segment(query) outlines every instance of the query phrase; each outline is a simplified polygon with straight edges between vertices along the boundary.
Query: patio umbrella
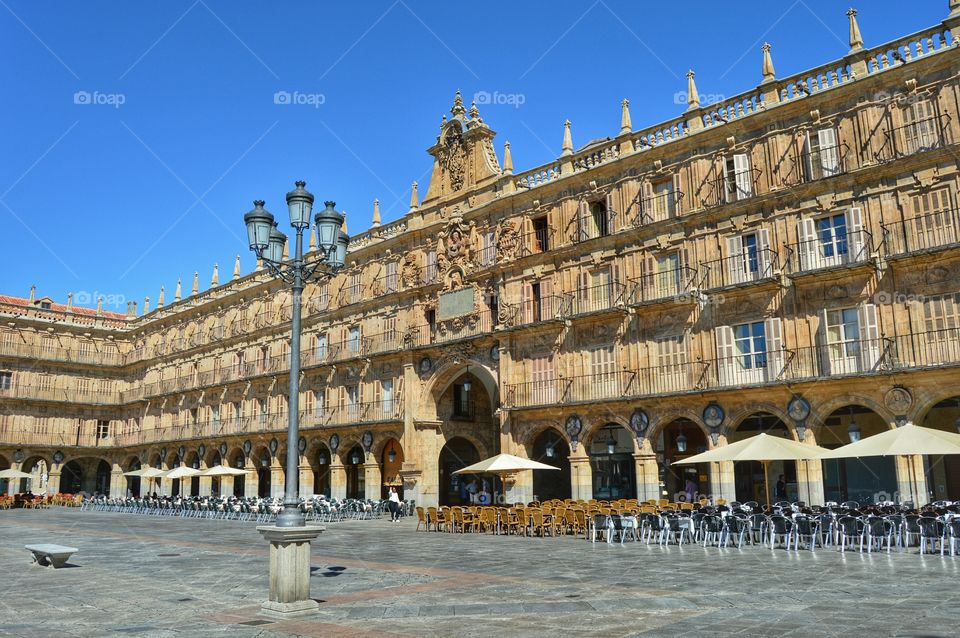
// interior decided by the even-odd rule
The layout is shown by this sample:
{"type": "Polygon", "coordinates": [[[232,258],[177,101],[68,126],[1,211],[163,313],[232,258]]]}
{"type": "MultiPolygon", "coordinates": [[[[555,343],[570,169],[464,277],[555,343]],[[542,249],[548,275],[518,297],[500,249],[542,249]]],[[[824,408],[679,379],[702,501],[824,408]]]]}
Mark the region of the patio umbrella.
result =
{"type": "Polygon", "coordinates": [[[770,503],[768,467],[770,462],[781,460],[807,460],[819,458],[826,450],[818,446],[801,443],[793,440],[761,433],[761,434],[702,453],[677,462],[675,464],[689,464],[730,461],[758,461],[763,463],[765,487],[768,506],[770,503]]]}
{"type": "Polygon", "coordinates": [[[247,474],[249,470],[233,468],[228,466],[220,465],[216,465],[206,470],[200,471],[195,476],[213,477],[232,476],[247,474]]]}
{"type": "Polygon", "coordinates": [[[11,468],[0,471],[0,479],[14,479],[33,478],[32,474],[24,472],[11,468]]]}
{"type": "Polygon", "coordinates": [[[912,455],[943,455],[960,454],[960,434],[908,424],[880,433],[823,453],[820,458],[831,459],[882,456],[906,456],[908,461],[911,498],[920,494],[914,494],[913,468],[912,455]]]}
{"type": "Polygon", "coordinates": [[[185,466],[181,466],[165,473],[163,478],[174,479],[179,479],[196,476],[201,472],[200,470],[185,466]]]}
{"type": "Polygon", "coordinates": [[[534,470],[559,470],[559,468],[532,460],[508,454],[499,454],[456,471],[452,474],[478,474],[487,473],[496,475],[505,484],[508,477],[521,471],[534,470]]]}

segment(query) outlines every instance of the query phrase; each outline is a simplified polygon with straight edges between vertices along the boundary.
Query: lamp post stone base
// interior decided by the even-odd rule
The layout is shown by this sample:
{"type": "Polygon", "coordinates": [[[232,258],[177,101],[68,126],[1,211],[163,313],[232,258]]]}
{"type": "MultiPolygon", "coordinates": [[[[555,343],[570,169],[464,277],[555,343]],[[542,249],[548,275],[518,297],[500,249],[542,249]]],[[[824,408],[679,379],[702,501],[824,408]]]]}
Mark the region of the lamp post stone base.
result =
{"type": "Polygon", "coordinates": [[[315,613],[319,607],[318,603],[310,597],[310,577],[311,543],[319,534],[326,530],[323,526],[281,527],[271,526],[257,526],[257,530],[270,544],[269,591],[269,600],[261,605],[261,614],[274,617],[287,618],[315,613]]]}

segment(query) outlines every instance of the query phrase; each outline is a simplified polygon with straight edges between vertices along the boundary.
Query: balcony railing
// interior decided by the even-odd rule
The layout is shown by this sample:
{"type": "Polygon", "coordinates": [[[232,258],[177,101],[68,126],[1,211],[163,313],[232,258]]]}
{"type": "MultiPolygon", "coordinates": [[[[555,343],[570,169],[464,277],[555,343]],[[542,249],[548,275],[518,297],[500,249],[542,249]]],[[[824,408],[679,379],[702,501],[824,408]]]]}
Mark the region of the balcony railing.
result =
{"type": "Polygon", "coordinates": [[[410,341],[413,346],[424,346],[449,342],[472,337],[492,332],[495,325],[495,321],[490,310],[485,309],[475,313],[451,320],[441,321],[435,324],[423,324],[409,328],[410,341]]]}
{"type": "Polygon", "coordinates": [[[845,143],[841,143],[812,149],[806,149],[788,155],[789,166],[783,168],[781,175],[781,185],[785,187],[791,187],[846,173],[850,170],[851,157],[849,151],[849,146],[845,143]]]}
{"type": "Polygon", "coordinates": [[[231,337],[246,334],[249,330],[249,323],[247,319],[235,319],[230,326],[229,332],[231,337]]]}
{"type": "Polygon", "coordinates": [[[842,235],[803,241],[787,245],[789,272],[794,274],[832,268],[857,265],[870,261],[873,250],[872,234],[865,230],[847,231],[842,235]]]}
{"type": "Polygon", "coordinates": [[[915,369],[960,365],[960,327],[943,330],[823,344],[800,348],[775,350],[756,353],[741,353],[731,356],[614,372],[526,382],[505,386],[504,404],[511,408],[545,406],[568,403],[641,398],[728,388],[738,388],[788,382],[878,374],[915,369]]]}
{"type": "Polygon", "coordinates": [[[619,216],[617,212],[612,210],[604,210],[596,214],[589,212],[584,216],[578,215],[574,224],[572,238],[571,236],[572,243],[580,243],[608,236],[614,233],[618,227],[618,220],[619,216]]]}
{"type": "Polygon", "coordinates": [[[883,224],[883,244],[886,256],[898,256],[947,248],[960,243],[960,216],[957,209],[951,209],[933,212],[896,222],[883,224]]]}
{"type": "Polygon", "coordinates": [[[87,364],[101,366],[119,366],[125,362],[125,357],[117,351],[82,350],[63,348],[51,348],[22,342],[20,343],[0,343],[0,356],[9,356],[14,357],[87,364]]]}
{"type": "Polygon", "coordinates": [[[705,290],[752,283],[773,278],[780,269],[778,254],[770,248],[763,249],[752,249],[717,260],[701,263],[700,272],[700,287],[705,290]]]}
{"type": "Polygon", "coordinates": [[[556,247],[556,234],[553,228],[549,227],[536,228],[534,231],[522,234],[520,245],[521,252],[520,256],[523,257],[546,252],[556,247]]]}
{"type": "Polygon", "coordinates": [[[657,194],[638,200],[639,206],[636,214],[630,222],[636,227],[676,217],[680,214],[680,205],[684,196],[683,192],[675,190],[657,194]]]}
{"type": "Polygon", "coordinates": [[[570,302],[567,296],[548,295],[537,298],[525,300],[518,304],[503,303],[504,324],[508,327],[513,327],[560,320],[564,318],[568,312],[570,302]]]}
{"type": "Polygon", "coordinates": [[[59,402],[80,402],[97,405],[115,405],[119,403],[120,393],[112,390],[93,389],[59,385],[55,386],[37,385],[20,383],[16,379],[8,386],[0,387],[0,399],[28,399],[59,402]]]}
{"type": "Polygon", "coordinates": [[[754,197],[759,193],[759,187],[761,172],[760,168],[753,168],[736,174],[723,175],[704,181],[700,188],[700,203],[703,208],[709,208],[741,201],[754,197]]]}
{"type": "Polygon", "coordinates": [[[941,115],[918,120],[886,131],[884,143],[876,156],[877,161],[890,161],[918,153],[945,147],[952,143],[949,129],[950,115],[941,115]]]}
{"type": "Polygon", "coordinates": [[[628,303],[634,305],[670,300],[689,300],[696,284],[697,270],[684,266],[677,268],[655,273],[647,273],[637,278],[629,280],[630,288],[628,303]]]}
{"type": "Polygon", "coordinates": [[[369,289],[370,294],[374,296],[380,296],[395,293],[400,290],[400,278],[397,272],[382,275],[372,280],[369,289]]]}
{"type": "Polygon", "coordinates": [[[477,261],[480,268],[486,268],[491,267],[496,264],[497,246],[494,244],[490,244],[479,249],[477,253],[477,261]]]}
{"type": "Polygon", "coordinates": [[[626,302],[628,288],[625,284],[615,281],[609,282],[579,289],[569,297],[567,316],[573,316],[592,313],[596,313],[624,307],[626,302]]]}

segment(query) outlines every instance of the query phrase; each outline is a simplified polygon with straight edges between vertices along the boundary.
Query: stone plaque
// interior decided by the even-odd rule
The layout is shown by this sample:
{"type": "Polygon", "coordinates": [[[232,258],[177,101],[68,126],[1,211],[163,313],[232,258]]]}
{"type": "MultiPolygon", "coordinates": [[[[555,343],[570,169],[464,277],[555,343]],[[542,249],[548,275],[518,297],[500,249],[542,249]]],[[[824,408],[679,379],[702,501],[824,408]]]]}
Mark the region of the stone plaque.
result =
{"type": "Polygon", "coordinates": [[[444,293],[439,296],[438,305],[437,319],[444,320],[465,315],[474,312],[475,306],[475,292],[473,287],[469,287],[464,289],[456,291],[444,293]]]}

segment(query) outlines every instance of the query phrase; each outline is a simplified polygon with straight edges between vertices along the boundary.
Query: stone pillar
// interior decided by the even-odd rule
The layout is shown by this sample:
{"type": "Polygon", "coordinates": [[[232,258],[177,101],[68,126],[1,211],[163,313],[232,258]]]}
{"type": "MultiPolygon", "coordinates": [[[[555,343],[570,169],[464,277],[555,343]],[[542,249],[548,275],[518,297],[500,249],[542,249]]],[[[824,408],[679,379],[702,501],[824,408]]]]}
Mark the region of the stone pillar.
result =
{"type": "Polygon", "coordinates": [[[733,462],[716,462],[710,463],[709,478],[710,476],[710,493],[705,496],[711,497],[714,504],[719,497],[728,501],[734,501],[736,497],[734,471],[734,466],[733,462]]]}
{"type": "MultiPolygon", "coordinates": [[[[61,469],[59,465],[50,469],[48,473],[47,488],[48,493],[56,494],[60,492],[61,476],[61,469]]],[[[17,485],[19,488],[20,480],[13,480],[17,485]]]]}
{"type": "Polygon", "coordinates": [[[285,474],[284,469],[277,459],[275,457],[273,463],[270,468],[271,477],[270,492],[270,497],[283,499],[285,487],[285,474]]]}
{"type": "Polygon", "coordinates": [[[897,487],[899,494],[890,496],[891,500],[900,501],[913,501],[917,507],[927,504],[929,500],[922,456],[917,455],[912,457],[900,456],[895,457],[895,464],[897,476],[897,487]]]}
{"type": "Polygon", "coordinates": [[[299,475],[298,490],[300,498],[307,498],[313,494],[314,486],[314,471],[312,466],[304,460],[302,461],[299,467],[299,475]]]}
{"type": "Polygon", "coordinates": [[[590,500],[593,496],[592,471],[589,460],[582,448],[572,453],[569,459],[571,471],[571,497],[575,500],[590,500]]]}
{"type": "Polygon", "coordinates": [[[322,526],[309,526],[281,528],[274,526],[258,526],[257,529],[270,544],[269,590],[269,600],[261,604],[261,613],[273,617],[286,618],[315,613],[320,605],[310,597],[310,580],[311,542],[326,528],[322,526]]]}
{"type": "Polygon", "coordinates": [[[330,472],[331,498],[338,499],[342,499],[346,498],[346,473],[345,468],[338,457],[335,453],[331,459],[330,472]]]}
{"type": "Polygon", "coordinates": [[[111,473],[109,492],[109,496],[116,498],[126,496],[127,486],[127,477],[124,476],[122,470],[119,466],[115,465],[111,473]]]}
{"type": "MultiPolygon", "coordinates": [[[[199,476],[198,496],[210,496],[212,491],[212,485],[213,477],[199,476]]],[[[201,462],[201,470],[209,469],[205,462],[201,462]]]]}
{"type": "Polygon", "coordinates": [[[634,455],[636,472],[637,497],[639,501],[661,498],[660,493],[659,467],[654,454],[646,452],[642,452],[634,455]]]}
{"type": "Polygon", "coordinates": [[[533,492],[533,471],[518,472],[513,476],[511,481],[507,483],[510,487],[506,491],[505,499],[507,503],[517,503],[521,502],[526,503],[541,497],[533,492]]]}
{"type": "Polygon", "coordinates": [[[418,422],[419,456],[420,467],[422,471],[418,482],[420,502],[424,507],[439,506],[440,477],[439,472],[439,455],[443,439],[439,429],[442,423],[437,421],[418,422]]]}
{"type": "Polygon", "coordinates": [[[364,498],[376,500],[381,498],[381,494],[382,482],[380,466],[372,455],[366,454],[368,460],[363,464],[364,478],[364,498]]]}
{"type": "Polygon", "coordinates": [[[244,478],[244,497],[254,497],[258,495],[259,482],[259,478],[255,464],[253,462],[251,457],[246,458],[244,468],[247,472],[244,478]]]}
{"type": "Polygon", "coordinates": [[[798,486],[798,499],[810,505],[824,505],[824,499],[822,462],[818,460],[795,460],[798,486]]]}

